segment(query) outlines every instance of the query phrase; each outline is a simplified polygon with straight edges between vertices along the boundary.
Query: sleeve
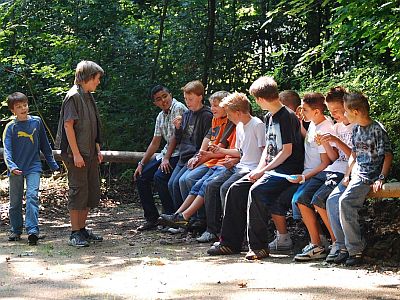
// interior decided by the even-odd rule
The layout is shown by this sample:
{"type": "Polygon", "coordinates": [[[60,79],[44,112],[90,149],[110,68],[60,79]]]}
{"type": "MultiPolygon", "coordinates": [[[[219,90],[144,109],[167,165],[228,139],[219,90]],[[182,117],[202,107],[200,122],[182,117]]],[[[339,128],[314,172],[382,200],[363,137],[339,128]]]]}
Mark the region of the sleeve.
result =
{"type": "Polygon", "coordinates": [[[201,133],[202,139],[205,137],[211,128],[212,120],[213,116],[211,112],[204,114],[203,119],[202,117],[202,122],[201,127],[202,125],[202,131],[201,133]]]}
{"type": "Polygon", "coordinates": [[[65,100],[64,106],[64,110],[63,119],[65,123],[65,121],[74,120],[78,120],[79,118],[77,110],[75,104],[73,100],[73,97],[69,97],[69,98],[65,100]]]}
{"type": "Polygon", "coordinates": [[[190,111],[186,111],[182,116],[182,123],[179,129],[176,129],[175,127],[175,136],[177,144],[179,144],[181,141],[183,134],[183,130],[186,125],[187,125],[186,123],[188,122],[190,111]]]}
{"type": "Polygon", "coordinates": [[[389,137],[387,133],[382,124],[378,123],[378,125],[377,132],[381,133],[376,137],[378,142],[377,145],[377,149],[378,155],[384,155],[387,153],[392,153],[391,143],[390,142],[389,137]]]}
{"type": "Polygon", "coordinates": [[[266,125],[262,122],[261,122],[257,124],[255,128],[255,135],[256,133],[257,143],[259,148],[265,147],[266,143],[266,125]]]}
{"type": "Polygon", "coordinates": [[[3,138],[4,152],[3,157],[4,155],[4,160],[6,164],[8,169],[12,171],[19,168],[18,167],[13,160],[12,155],[12,127],[12,123],[8,123],[3,133],[3,138]]]}
{"type": "Polygon", "coordinates": [[[40,149],[44,156],[49,166],[53,171],[59,169],[59,167],[54,158],[52,151],[52,149],[48,140],[44,125],[41,119],[39,119],[39,137],[40,149]]]}
{"type": "Polygon", "coordinates": [[[161,125],[161,118],[162,118],[161,114],[162,112],[159,114],[158,115],[156,119],[154,131],[154,136],[162,136],[161,125]]]}
{"type": "Polygon", "coordinates": [[[284,115],[279,119],[280,131],[281,131],[282,145],[287,144],[292,144],[295,142],[295,138],[296,120],[288,113],[284,115]],[[286,120],[290,120],[289,122],[286,120]]]}
{"type": "Polygon", "coordinates": [[[207,138],[211,140],[212,132],[212,127],[210,127],[210,128],[205,136],[205,138],[207,138]]]}
{"type": "Polygon", "coordinates": [[[227,149],[230,144],[229,140],[235,128],[235,125],[230,121],[229,120],[224,129],[224,131],[220,140],[220,144],[221,142],[227,149]]]}
{"type": "Polygon", "coordinates": [[[355,137],[356,139],[358,129],[358,125],[355,125],[353,128],[351,141],[353,146],[352,147],[352,152],[356,152],[356,142],[355,137]]]}

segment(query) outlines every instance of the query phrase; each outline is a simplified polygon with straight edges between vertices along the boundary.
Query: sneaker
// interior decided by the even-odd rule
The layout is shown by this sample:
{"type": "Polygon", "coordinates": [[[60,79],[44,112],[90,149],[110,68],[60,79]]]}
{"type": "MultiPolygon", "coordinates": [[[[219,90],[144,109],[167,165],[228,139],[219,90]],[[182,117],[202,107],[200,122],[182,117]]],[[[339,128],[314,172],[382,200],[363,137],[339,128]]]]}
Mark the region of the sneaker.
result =
{"type": "Polygon", "coordinates": [[[229,246],[225,246],[220,244],[216,246],[212,245],[207,251],[207,255],[208,254],[212,256],[225,255],[231,255],[240,253],[240,251],[235,250],[229,247],[229,246]]]}
{"type": "Polygon", "coordinates": [[[347,261],[345,260],[347,260],[349,256],[348,252],[344,249],[341,249],[337,257],[335,258],[333,262],[336,264],[341,264],[345,262],[347,261]]]}
{"type": "Polygon", "coordinates": [[[335,242],[329,247],[330,249],[330,251],[326,258],[326,262],[331,263],[333,263],[335,258],[339,255],[340,251],[339,247],[337,246],[335,242]]]}
{"type": "Polygon", "coordinates": [[[145,231],[154,230],[156,229],[158,225],[158,221],[146,221],[145,224],[142,225],[138,227],[137,228],[138,231],[145,231]]]}
{"type": "Polygon", "coordinates": [[[259,260],[263,258],[269,257],[269,250],[267,249],[261,249],[257,250],[250,250],[248,251],[245,257],[248,260],[259,260]]]}
{"type": "Polygon", "coordinates": [[[160,224],[176,228],[178,227],[181,228],[187,228],[189,221],[184,218],[182,214],[183,213],[174,213],[176,214],[169,215],[165,214],[161,214],[159,221],[160,224]]]}
{"type": "Polygon", "coordinates": [[[345,262],[345,265],[348,266],[357,266],[363,264],[362,253],[358,253],[354,255],[350,255],[345,262]]]}
{"type": "Polygon", "coordinates": [[[205,231],[201,236],[196,239],[198,243],[205,243],[214,242],[219,240],[217,236],[214,234],[207,231],[205,231]]]}
{"type": "Polygon", "coordinates": [[[291,239],[289,234],[288,234],[283,237],[278,233],[280,232],[276,232],[276,237],[273,241],[269,243],[268,248],[269,246],[269,252],[272,253],[277,253],[291,251],[293,250],[293,243],[291,239]]]}
{"type": "Polygon", "coordinates": [[[78,247],[87,247],[89,246],[89,242],[81,235],[80,231],[79,231],[72,233],[70,236],[69,243],[67,243],[71,246],[78,247]]]}
{"type": "Polygon", "coordinates": [[[327,257],[326,256],[325,248],[322,246],[315,245],[311,243],[309,245],[304,248],[302,253],[297,254],[294,258],[295,261],[306,261],[315,260],[323,258],[327,257]]]}
{"type": "Polygon", "coordinates": [[[30,234],[29,236],[28,234],[28,244],[32,246],[37,245],[37,242],[39,238],[38,235],[34,234],[30,234]]]}
{"type": "Polygon", "coordinates": [[[168,233],[175,235],[174,234],[184,233],[185,231],[185,229],[181,228],[175,228],[171,227],[168,229],[168,233]]]}
{"type": "Polygon", "coordinates": [[[92,230],[87,230],[86,228],[82,230],[81,229],[81,233],[84,238],[89,242],[101,242],[103,241],[103,237],[99,235],[95,235],[92,230]]]}
{"type": "Polygon", "coordinates": [[[13,232],[9,235],[8,240],[9,241],[17,241],[21,240],[21,235],[19,234],[13,233],[13,232]]]}

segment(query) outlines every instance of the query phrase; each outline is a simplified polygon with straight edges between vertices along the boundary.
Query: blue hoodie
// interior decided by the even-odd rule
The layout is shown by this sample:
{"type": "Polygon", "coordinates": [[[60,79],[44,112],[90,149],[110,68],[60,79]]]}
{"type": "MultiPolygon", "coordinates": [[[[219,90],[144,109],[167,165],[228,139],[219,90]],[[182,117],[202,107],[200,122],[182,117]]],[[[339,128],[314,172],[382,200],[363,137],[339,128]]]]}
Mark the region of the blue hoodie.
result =
{"type": "Polygon", "coordinates": [[[40,157],[40,152],[41,150],[49,166],[53,170],[57,170],[59,167],[54,159],[51,147],[48,140],[44,126],[40,117],[34,116],[28,116],[28,119],[24,121],[19,121],[15,119],[9,122],[6,126],[3,133],[4,153],[4,157],[8,170],[9,175],[13,170],[17,169],[23,171],[22,175],[27,175],[34,172],[42,172],[42,167],[40,157]]]}

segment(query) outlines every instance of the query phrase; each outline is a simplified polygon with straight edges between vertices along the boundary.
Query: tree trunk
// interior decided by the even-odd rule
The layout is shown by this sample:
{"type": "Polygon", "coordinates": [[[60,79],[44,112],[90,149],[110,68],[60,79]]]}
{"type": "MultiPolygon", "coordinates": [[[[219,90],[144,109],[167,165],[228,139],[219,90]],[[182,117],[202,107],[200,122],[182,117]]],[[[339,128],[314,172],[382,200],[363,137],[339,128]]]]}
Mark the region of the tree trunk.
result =
{"type": "Polygon", "coordinates": [[[204,65],[204,69],[202,81],[203,83],[206,87],[207,89],[209,76],[209,71],[213,61],[213,51],[215,39],[215,34],[216,12],[216,0],[209,0],[208,3],[208,22],[207,31],[205,55],[204,65]]]}
{"type": "Polygon", "coordinates": [[[152,82],[156,79],[156,75],[158,67],[158,62],[162,45],[164,30],[165,21],[166,17],[168,4],[168,0],[164,0],[163,3],[163,7],[161,12],[160,21],[160,26],[159,33],[156,45],[156,53],[154,58],[154,62],[151,74],[151,82],[152,82]]]}
{"type": "MultiPolygon", "coordinates": [[[[322,26],[321,22],[322,16],[321,5],[319,1],[316,1],[315,6],[308,14],[307,23],[307,37],[309,48],[313,48],[321,44],[321,27],[322,26]]],[[[319,60],[319,54],[317,54],[313,60],[311,64],[311,74],[313,78],[322,71],[322,64],[319,60]]]]}

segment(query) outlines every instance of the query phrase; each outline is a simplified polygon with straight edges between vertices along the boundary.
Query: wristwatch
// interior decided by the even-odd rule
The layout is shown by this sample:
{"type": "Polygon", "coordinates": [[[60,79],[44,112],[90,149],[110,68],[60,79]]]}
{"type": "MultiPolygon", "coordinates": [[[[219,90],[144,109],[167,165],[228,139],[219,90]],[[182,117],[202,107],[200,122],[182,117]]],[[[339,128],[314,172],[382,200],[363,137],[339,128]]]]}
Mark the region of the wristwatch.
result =
{"type": "Polygon", "coordinates": [[[138,165],[141,165],[143,168],[144,165],[141,160],[140,162],[139,160],[138,165]]]}
{"type": "Polygon", "coordinates": [[[384,174],[380,174],[378,178],[380,180],[385,180],[385,175],[384,174]]]}

